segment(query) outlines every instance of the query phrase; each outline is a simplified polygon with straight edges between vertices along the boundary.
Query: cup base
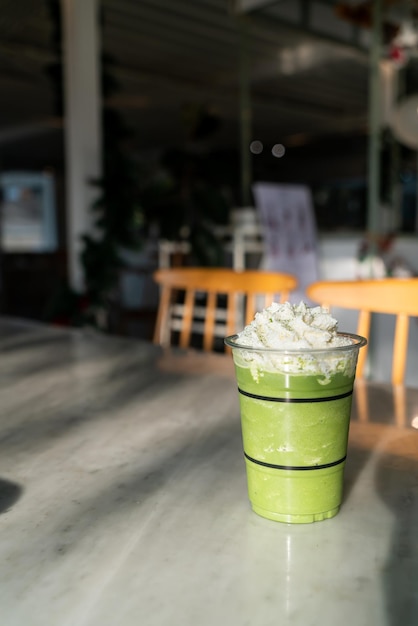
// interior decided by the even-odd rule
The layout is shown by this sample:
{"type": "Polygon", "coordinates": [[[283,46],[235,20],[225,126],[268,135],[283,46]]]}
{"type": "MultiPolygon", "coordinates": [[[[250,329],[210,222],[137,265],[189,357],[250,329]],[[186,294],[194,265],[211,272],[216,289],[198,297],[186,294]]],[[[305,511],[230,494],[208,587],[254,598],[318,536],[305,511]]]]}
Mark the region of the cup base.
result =
{"type": "Polygon", "coordinates": [[[252,508],[255,513],[265,518],[275,521],[291,524],[305,524],[320,521],[334,517],[339,512],[340,506],[327,511],[310,514],[284,514],[271,511],[252,505],[252,508]]]}

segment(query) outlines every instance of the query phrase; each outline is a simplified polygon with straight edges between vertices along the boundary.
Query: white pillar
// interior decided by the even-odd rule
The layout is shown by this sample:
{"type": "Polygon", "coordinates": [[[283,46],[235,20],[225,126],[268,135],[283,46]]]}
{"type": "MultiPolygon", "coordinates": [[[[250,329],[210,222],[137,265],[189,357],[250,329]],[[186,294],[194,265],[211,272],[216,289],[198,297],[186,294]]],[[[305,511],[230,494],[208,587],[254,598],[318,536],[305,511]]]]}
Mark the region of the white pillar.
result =
{"type": "Polygon", "coordinates": [[[77,290],[83,290],[83,273],[80,261],[81,235],[92,230],[91,205],[98,192],[96,188],[92,187],[88,180],[101,178],[102,167],[101,110],[100,85],[100,55],[98,18],[99,14],[99,0],[61,0],[62,15],[64,85],[65,148],[66,168],[66,197],[68,268],[70,285],[77,290]]]}

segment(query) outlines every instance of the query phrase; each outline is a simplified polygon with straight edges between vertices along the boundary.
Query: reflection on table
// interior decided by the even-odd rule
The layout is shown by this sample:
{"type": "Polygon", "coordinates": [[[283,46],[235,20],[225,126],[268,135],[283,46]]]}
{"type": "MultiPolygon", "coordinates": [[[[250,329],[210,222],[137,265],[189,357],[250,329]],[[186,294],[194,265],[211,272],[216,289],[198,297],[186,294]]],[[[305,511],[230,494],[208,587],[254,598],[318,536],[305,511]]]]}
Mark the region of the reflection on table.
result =
{"type": "Polygon", "coordinates": [[[247,498],[237,395],[230,356],[164,353],[151,344],[98,335],[92,332],[60,330],[3,319],[0,323],[0,488],[3,494],[0,521],[0,623],[11,626],[52,624],[56,626],[165,626],[171,624],[210,626],[217,624],[267,626],[281,624],[301,625],[414,626],[418,620],[418,536],[415,529],[418,516],[418,390],[368,384],[355,390],[343,508],[335,518],[311,525],[293,526],[269,521],[252,513],[247,498]]]}

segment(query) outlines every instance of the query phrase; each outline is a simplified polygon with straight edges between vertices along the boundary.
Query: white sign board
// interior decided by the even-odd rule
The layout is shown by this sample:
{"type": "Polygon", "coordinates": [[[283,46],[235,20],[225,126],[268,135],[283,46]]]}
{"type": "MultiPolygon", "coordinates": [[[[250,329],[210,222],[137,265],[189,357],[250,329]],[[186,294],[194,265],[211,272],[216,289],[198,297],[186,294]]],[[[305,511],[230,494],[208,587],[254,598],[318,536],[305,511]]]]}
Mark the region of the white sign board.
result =
{"type": "Polygon", "coordinates": [[[299,284],[298,289],[291,293],[290,301],[297,303],[301,300],[308,302],[305,290],[308,285],[318,279],[317,233],[311,193],[308,187],[301,185],[297,185],[270,183],[255,183],[253,187],[254,198],[264,236],[265,252],[261,264],[261,268],[268,271],[278,271],[292,274],[297,277],[299,284]]]}

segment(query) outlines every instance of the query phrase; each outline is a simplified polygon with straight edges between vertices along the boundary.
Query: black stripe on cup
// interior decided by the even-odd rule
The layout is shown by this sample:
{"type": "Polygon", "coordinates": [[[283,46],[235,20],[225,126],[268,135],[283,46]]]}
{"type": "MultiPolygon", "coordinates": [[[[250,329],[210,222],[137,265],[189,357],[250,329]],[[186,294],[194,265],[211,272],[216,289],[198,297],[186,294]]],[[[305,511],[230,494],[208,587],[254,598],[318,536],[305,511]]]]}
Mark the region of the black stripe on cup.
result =
{"type": "Polygon", "coordinates": [[[239,393],[247,397],[258,400],[267,401],[289,403],[310,403],[325,402],[337,400],[352,396],[353,390],[341,394],[330,396],[310,398],[301,398],[279,397],[272,397],[253,394],[249,392],[245,391],[238,387],[239,393]]]}
{"type": "Polygon", "coordinates": [[[336,461],[325,464],[308,466],[293,466],[273,464],[255,459],[250,456],[244,451],[244,456],[250,461],[261,466],[274,469],[283,470],[316,470],[330,468],[342,464],[346,460],[346,456],[336,461]]]}

